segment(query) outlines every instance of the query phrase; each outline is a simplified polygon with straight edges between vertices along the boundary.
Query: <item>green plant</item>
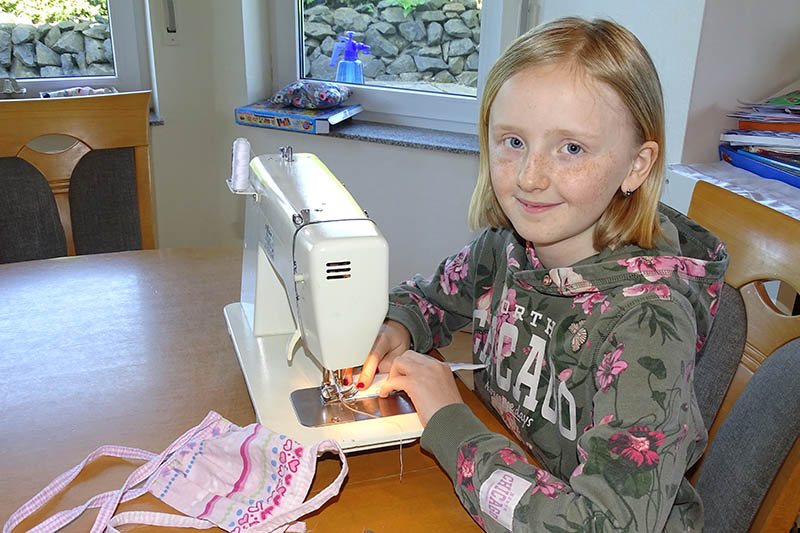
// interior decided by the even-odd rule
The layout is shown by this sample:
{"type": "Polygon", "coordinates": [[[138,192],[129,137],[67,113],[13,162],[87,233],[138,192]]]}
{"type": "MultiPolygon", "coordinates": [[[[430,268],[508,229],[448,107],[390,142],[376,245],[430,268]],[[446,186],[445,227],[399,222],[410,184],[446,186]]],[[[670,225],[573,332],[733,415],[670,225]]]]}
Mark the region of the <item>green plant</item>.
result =
{"type": "Polygon", "coordinates": [[[424,4],[426,0],[388,0],[393,4],[398,5],[403,8],[404,12],[404,16],[406,17],[417,8],[417,6],[424,4]]]}
{"type": "Polygon", "coordinates": [[[72,19],[89,19],[99,15],[108,18],[108,9],[106,0],[0,0],[0,12],[9,13],[16,17],[29,19],[34,23],[47,22],[49,23],[72,19]]]}

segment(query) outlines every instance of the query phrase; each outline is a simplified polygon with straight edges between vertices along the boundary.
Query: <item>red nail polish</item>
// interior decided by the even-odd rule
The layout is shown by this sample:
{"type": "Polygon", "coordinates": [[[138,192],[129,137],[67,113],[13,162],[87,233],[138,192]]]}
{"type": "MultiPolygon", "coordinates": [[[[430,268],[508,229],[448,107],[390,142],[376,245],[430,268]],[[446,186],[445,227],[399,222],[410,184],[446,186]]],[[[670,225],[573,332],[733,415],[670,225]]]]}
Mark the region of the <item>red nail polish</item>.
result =
{"type": "Polygon", "coordinates": [[[362,382],[360,382],[357,384],[357,388],[359,389],[363,389],[365,386],[366,385],[362,382]]]}
{"type": "Polygon", "coordinates": [[[350,385],[350,380],[346,378],[343,381],[343,385],[348,386],[350,385]]]}

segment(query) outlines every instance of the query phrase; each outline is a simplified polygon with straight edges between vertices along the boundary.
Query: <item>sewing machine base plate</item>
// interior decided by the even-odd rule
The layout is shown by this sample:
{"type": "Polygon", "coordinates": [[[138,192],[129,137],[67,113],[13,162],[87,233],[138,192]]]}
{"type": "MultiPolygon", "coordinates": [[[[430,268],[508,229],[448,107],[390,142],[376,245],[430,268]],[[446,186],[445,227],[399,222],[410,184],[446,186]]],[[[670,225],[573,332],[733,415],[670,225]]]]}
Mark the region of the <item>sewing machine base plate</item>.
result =
{"type": "Polygon", "coordinates": [[[295,390],[291,394],[291,401],[299,422],[305,427],[320,427],[335,424],[365,420],[376,417],[380,418],[416,412],[409,397],[403,392],[394,392],[386,398],[381,398],[377,396],[348,400],[348,405],[358,411],[368,413],[372,416],[355,412],[343,405],[341,401],[337,401],[326,403],[322,400],[320,387],[315,387],[295,390]]]}

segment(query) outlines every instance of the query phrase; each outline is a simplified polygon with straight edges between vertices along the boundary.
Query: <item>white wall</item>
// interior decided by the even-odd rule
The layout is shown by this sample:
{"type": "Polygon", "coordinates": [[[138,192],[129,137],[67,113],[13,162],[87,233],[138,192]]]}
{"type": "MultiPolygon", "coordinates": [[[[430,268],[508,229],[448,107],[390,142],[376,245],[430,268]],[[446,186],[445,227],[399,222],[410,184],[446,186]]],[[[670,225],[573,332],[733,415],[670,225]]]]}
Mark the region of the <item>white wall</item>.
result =
{"type": "Polygon", "coordinates": [[[736,108],[738,100],[758,100],[769,96],[800,78],[800,61],[797,54],[800,49],[800,3],[796,0],[770,0],[767,4],[748,0],[707,0],[698,55],[682,157],[683,163],[718,161],[717,148],[721,131],[736,127],[736,120],[726,117],[727,113],[736,108]]]}
{"type": "Polygon", "coordinates": [[[661,81],[665,104],[666,140],[666,160],[668,164],[681,161],[698,45],[706,0],[676,0],[668,2],[658,2],[634,0],[606,0],[599,2],[592,0],[540,0],[540,22],[545,22],[565,16],[577,15],[586,18],[607,18],[623,25],[636,35],[651,55],[661,81]]]}

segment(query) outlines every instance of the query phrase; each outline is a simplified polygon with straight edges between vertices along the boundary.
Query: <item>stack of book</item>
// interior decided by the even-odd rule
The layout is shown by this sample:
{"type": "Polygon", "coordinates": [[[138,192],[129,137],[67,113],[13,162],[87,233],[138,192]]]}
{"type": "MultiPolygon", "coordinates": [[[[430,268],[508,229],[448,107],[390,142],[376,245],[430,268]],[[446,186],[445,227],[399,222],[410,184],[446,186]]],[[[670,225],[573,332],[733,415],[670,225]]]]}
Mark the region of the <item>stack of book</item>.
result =
{"type": "Polygon", "coordinates": [[[722,143],[719,148],[720,159],[766,178],[776,179],[800,188],[800,87],[793,90],[788,89],[783,91],[777,96],[758,103],[743,103],[743,108],[728,115],[737,119],[739,128],[722,133],[720,139],[722,143]]]}

